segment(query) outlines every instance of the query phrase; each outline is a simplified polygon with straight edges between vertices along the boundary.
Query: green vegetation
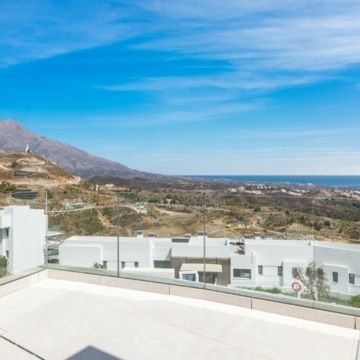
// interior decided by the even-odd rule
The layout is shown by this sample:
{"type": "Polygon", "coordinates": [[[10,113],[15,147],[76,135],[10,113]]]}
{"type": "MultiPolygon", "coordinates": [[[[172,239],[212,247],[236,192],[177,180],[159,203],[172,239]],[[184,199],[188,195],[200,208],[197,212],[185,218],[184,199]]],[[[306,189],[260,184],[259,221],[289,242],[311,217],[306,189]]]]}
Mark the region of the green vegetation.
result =
{"type": "Polygon", "coordinates": [[[15,185],[10,183],[6,181],[2,181],[0,184],[0,193],[7,193],[12,192],[16,190],[16,186],[15,185]]]}
{"type": "Polygon", "coordinates": [[[83,179],[81,179],[79,185],[81,187],[86,190],[88,190],[94,186],[87,181],[83,179]]]}
{"type": "Polygon", "coordinates": [[[7,258],[4,256],[0,256],[0,277],[2,277],[6,275],[7,273],[7,258]]]}
{"type": "Polygon", "coordinates": [[[326,296],[330,288],[328,284],[328,280],[322,268],[318,268],[315,262],[310,262],[306,268],[301,267],[297,267],[293,268],[292,274],[294,279],[298,280],[304,285],[305,289],[304,293],[309,296],[310,299],[314,300],[318,300],[320,296],[326,296]]]}
{"type": "Polygon", "coordinates": [[[275,287],[269,288],[264,288],[260,286],[258,286],[254,288],[254,290],[259,291],[261,291],[275,294],[279,294],[281,293],[281,289],[277,287],[273,286],[275,287]]]}
{"type": "Polygon", "coordinates": [[[360,295],[355,295],[357,296],[352,296],[349,301],[349,304],[354,307],[360,308],[360,295]]]}
{"type": "Polygon", "coordinates": [[[83,210],[75,211],[64,213],[56,213],[51,216],[49,220],[49,226],[53,226],[60,225],[61,229],[65,234],[84,235],[102,235],[106,228],[99,219],[97,209],[91,209],[89,210],[83,210]]]}

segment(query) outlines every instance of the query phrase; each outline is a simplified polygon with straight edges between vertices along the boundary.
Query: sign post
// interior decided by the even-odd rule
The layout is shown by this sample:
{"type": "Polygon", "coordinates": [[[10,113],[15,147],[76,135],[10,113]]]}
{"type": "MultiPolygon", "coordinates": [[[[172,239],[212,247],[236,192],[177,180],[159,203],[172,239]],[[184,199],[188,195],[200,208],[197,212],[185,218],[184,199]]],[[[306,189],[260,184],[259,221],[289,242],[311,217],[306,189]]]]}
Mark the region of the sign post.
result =
{"type": "Polygon", "coordinates": [[[299,299],[300,295],[300,291],[302,287],[300,283],[296,281],[294,282],[293,282],[291,286],[293,291],[297,293],[297,296],[299,299]]]}

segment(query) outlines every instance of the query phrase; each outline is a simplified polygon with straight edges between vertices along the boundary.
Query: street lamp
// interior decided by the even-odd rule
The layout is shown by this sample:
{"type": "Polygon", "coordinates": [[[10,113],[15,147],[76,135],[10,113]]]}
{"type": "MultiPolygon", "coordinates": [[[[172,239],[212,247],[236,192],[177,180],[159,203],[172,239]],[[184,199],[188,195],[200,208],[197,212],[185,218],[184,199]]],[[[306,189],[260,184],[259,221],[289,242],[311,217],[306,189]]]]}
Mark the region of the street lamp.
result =
{"type": "Polygon", "coordinates": [[[116,193],[117,199],[116,198],[117,212],[117,277],[121,276],[120,275],[120,251],[119,234],[119,192],[116,193]]]}
{"type": "Polygon", "coordinates": [[[203,205],[204,218],[203,219],[203,277],[204,289],[206,285],[206,205],[203,205]]]}

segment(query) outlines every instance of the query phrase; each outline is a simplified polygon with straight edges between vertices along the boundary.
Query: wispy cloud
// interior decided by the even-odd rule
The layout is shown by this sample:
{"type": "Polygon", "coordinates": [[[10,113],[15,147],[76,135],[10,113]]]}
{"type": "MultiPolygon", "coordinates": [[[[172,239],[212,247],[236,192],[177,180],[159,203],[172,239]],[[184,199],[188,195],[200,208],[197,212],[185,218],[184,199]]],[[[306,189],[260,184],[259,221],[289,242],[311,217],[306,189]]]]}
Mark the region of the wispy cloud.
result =
{"type": "Polygon", "coordinates": [[[240,137],[247,137],[267,139],[279,139],[304,138],[337,137],[341,135],[350,135],[355,133],[360,133],[360,129],[337,128],[325,129],[311,129],[305,130],[301,128],[292,127],[291,130],[275,129],[268,130],[256,129],[252,130],[250,129],[246,129],[241,131],[237,131],[235,136],[240,137]]]}
{"type": "Polygon", "coordinates": [[[108,44],[136,36],[140,31],[135,21],[132,28],[125,20],[130,16],[130,9],[123,8],[120,10],[112,7],[110,2],[90,2],[81,0],[76,2],[65,0],[60,2],[54,1],[44,2],[35,0],[30,2],[25,0],[5,0],[1,2],[0,21],[0,41],[2,45],[0,52],[0,67],[6,66],[26,61],[47,58],[71,52],[108,44]]]}
{"type": "Polygon", "coordinates": [[[271,77],[262,77],[258,75],[250,73],[238,73],[234,71],[233,73],[202,77],[196,76],[188,76],[147,78],[136,81],[115,85],[96,85],[97,88],[110,91],[166,91],[172,89],[186,89],[206,87],[210,87],[224,89],[245,89],[249,90],[266,89],[271,89],[280,88],[286,86],[302,85],[319,81],[322,77],[319,75],[302,75],[300,74],[296,77],[284,74],[275,74],[271,77]]]}
{"type": "MultiPolygon", "coordinates": [[[[298,72],[299,83],[311,82],[323,76],[313,73],[341,68],[360,62],[360,6],[358,1],[332,0],[295,2],[291,0],[277,1],[241,1],[229,0],[224,4],[214,0],[186,0],[175,2],[164,0],[143,1],[135,0],[131,2],[125,0],[97,2],[78,1],[72,2],[49,2],[19,0],[15,1],[4,0],[0,14],[0,39],[2,46],[0,66],[57,55],[112,43],[127,39],[133,39],[133,49],[151,49],[205,59],[220,59],[230,63],[234,74],[234,86],[246,88],[272,88],[280,86],[294,85],[294,72],[280,78],[273,73],[280,71],[298,72]]],[[[199,85],[229,87],[229,82],[214,78],[206,80],[197,79],[199,85]]],[[[108,90],[134,89],[135,83],[121,86],[107,86],[108,90]]],[[[160,85],[150,78],[142,87],[154,90],[160,85]]],[[[181,85],[187,86],[184,80],[181,85]]]]}
{"type": "MultiPolygon", "coordinates": [[[[247,71],[252,75],[248,79],[257,87],[264,85],[271,88],[270,82],[275,72],[282,71],[299,72],[298,77],[304,76],[301,72],[310,73],[314,76],[314,71],[330,71],[360,62],[360,7],[356,1],[308,1],[297,3],[292,1],[258,2],[254,5],[247,1],[238,2],[232,1],[222,4],[220,9],[219,3],[212,1],[208,2],[196,1],[189,6],[187,0],[180,5],[173,3],[165,3],[160,1],[147,6],[148,10],[156,12],[161,17],[167,20],[167,36],[156,37],[135,46],[143,48],[176,51],[184,54],[212,59],[222,59],[230,62],[237,76],[247,71]]],[[[306,79],[311,82],[311,75],[306,79]]],[[[295,77],[292,72],[290,78],[295,77]]]]}

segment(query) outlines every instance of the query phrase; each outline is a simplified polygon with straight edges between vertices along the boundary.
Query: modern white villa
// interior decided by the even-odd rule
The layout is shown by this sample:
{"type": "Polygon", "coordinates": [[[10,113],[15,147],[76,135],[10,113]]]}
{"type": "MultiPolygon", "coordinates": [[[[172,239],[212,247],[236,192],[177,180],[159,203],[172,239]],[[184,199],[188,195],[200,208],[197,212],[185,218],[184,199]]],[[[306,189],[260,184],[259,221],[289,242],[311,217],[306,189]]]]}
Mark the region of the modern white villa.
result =
{"type": "MultiPolygon", "coordinates": [[[[309,263],[314,261],[326,274],[332,292],[347,294],[360,294],[360,246],[309,240],[284,240],[262,239],[257,236],[251,239],[245,239],[241,245],[237,241],[224,238],[209,238],[205,232],[205,258],[206,282],[224,286],[254,287],[258,286],[267,287],[277,287],[290,290],[294,281],[292,274],[293,268],[300,266],[306,268],[309,263]]],[[[200,232],[195,236],[187,235],[183,237],[167,238],[158,238],[152,233],[145,237],[141,230],[136,237],[119,237],[119,248],[120,268],[127,271],[156,274],[158,268],[158,276],[165,276],[170,277],[171,273],[160,270],[165,268],[173,271],[172,276],[183,279],[203,282],[204,264],[204,233],[200,232]]],[[[117,237],[93,237],[73,236],[65,241],[59,248],[59,260],[61,265],[88,267],[93,267],[95,263],[101,264],[110,270],[115,270],[117,265],[117,237]]]]}
{"type": "MultiPolygon", "coordinates": [[[[246,236],[243,241],[224,238],[211,238],[203,231],[194,236],[187,234],[181,237],[165,238],[157,238],[154,233],[148,233],[146,237],[143,231],[138,231],[135,237],[73,236],[65,240],[59,247],[59,265],[90,268],[101,267],[114,271],[118,268],[117,261],[119,253],[119,270],[147,275],[203,282],[230,287],[278,287],[289,291],[294,281],[292,274],[293,268],[301,266],[305,268],[309,263],[315,261],[327,276],[331,292],[345,294],[360,294],[360,246],[310,240],[283,240],[261,239],[258,233],[253,237],[246,236]],[[204,280],[204,267],[206,276],[204,280]]],[[[46,245],[47,227],[47,218],[43,210],[32,209],[28,206],[8,206],[0,210],[0,254],[8,259],[8,272],[14,274],[41,265],[45,263],[44,249],[46,245]]]]}
{"type": "Polygon", "coordinates": [[[279,240],[265,239],[263,240],[245,240],[244,247],[244,255],[231,254],[231,285],[250,286],[274,286],[291,289],[291,286],[294,281],[292,274],[293,268],[300,266],[306,268],[309,263],[314,261],[323,271],[328,279],[328,283],[332,292],[348,294],[360,294],[360,246],[354,245],[308,240],[279,240]]]}

